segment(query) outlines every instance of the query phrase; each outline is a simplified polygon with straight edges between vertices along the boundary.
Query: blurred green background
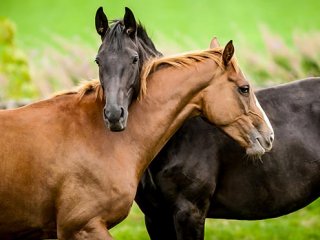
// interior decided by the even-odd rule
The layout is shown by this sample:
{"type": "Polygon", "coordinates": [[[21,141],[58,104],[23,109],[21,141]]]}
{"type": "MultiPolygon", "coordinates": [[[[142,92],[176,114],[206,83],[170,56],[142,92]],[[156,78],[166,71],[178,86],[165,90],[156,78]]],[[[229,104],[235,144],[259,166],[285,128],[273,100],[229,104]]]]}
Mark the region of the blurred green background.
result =
{"type": "MultiPolygon", "coordinates": [[[[222,45],[233,38],[236,49],[236,54],[246,74],[257,88],[272,85],[310,76],[320,76],[320,0],[295,1],[283,0],[230,1],[216,0],[167,0],[157,1],[135,0],[128,1],[110,0],[23,0],[1,0],[0,5],[0,102],[40,99],[49,96],[56,91],[70,88],[82,81],[97,77],[97,68],[94,63],[95,55],[101,41],[96,33],[94,23],[95,12],[99,6],[103,6],[109,20],[123,17],[125,5],[130,7],[138,20],[142,22],[158,49],[166,54],[207,48],[212,37],[216,35],[222,45]]],[[[207,220],[205,240],[245,239],[249,240],[320,239],[320,221],[319,216],[320,200],[295,213],[276,219],[261,221],[243,221],[207,220]]],[[[148,239],[143,220],[143,216],[135,204],[129,217],[111,231],[116,239],[148,239]]]]}

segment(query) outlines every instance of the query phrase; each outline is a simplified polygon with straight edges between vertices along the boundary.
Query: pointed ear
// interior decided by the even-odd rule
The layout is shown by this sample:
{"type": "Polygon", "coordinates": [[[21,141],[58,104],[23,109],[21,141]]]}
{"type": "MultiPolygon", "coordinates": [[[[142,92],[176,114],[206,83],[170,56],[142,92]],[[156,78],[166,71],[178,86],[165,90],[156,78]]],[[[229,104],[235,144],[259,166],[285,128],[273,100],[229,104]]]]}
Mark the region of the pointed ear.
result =
{"type": "Polygon", "coordinates": [[[99,7],[96,13],[95,20],[95,24],[97,33],[101,36],[101,38],[102,40],[104,36],[109,27],[108,25],[108,21],[107,17],[103,11],[103,8],[101,7],[99,7]]]}
{"type": "Polygon", "coordinates": [[[127,7],[125,7],[125,13],[123,21],[124,21],[125,29],[127,33],[130,37],[134,37],[136,32],[136,29],[137,27],[135,18],[131,10],[127,7]]]}
{"type": "Polygon", "coordinates": [[[213,38],[210,43],[210,49],[212,49],[220,46],[220,45],[216,37],[213,37],[213,38]]]}
{"type": "Polygon", "coordinates": [[[234,47],[232,41],[233,40],[230,40],[225,47],[223,51],[222,57],[223,59],[224,65],[227,66],[233,56],[234,52],[234,47]]]}

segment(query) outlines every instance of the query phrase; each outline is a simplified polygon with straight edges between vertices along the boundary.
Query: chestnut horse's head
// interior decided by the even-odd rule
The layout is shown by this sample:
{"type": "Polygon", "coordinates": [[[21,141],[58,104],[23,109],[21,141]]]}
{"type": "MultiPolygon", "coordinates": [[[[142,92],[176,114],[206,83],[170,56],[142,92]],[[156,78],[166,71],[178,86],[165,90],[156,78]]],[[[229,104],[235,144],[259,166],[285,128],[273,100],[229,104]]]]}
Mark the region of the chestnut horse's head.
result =
{"type": "Polygon", "coordinates": [[[99,67],[99,77],[104,93],[106,101],[103,113],[104,120],[108,127],[113,131],[121,131],[125,129],[128,116],[128,107],[133,99],[139,93],[140,83],[140,73],[143,63],[150,58],[161,55],[155,48],[154,45],[148,36],[145,30],[141,25],[136,23],[135,17],[129,8],[125,8],[125,14],[123,20],[115,20],[109,28],[107,17],[104,13],[101,6],[97,11],[95,19],[96,30],[101,37],[102,43],[97,54],[96,61],[99,67]]]}
{"type": "Polygon", "coordinates": [[[224,49],[219,48],[217,40],[213,39],[211,43],[211,48],[219,49],[220,53],[220,60],[217,62],[220,67],[214,77],[215,83],[210,85],[205,91],[203,97],[204,109],[203,113],[208,120],[214,122],[241,145],[246,148],[247,154],[253,156],[260,156],[266,152],[271,150],[274,137],[273,129],[265,113],[261,107],[250,84],[247,80],[237,64],[234,54],[234,47],[232,41],[227,44],[224,49]]]}

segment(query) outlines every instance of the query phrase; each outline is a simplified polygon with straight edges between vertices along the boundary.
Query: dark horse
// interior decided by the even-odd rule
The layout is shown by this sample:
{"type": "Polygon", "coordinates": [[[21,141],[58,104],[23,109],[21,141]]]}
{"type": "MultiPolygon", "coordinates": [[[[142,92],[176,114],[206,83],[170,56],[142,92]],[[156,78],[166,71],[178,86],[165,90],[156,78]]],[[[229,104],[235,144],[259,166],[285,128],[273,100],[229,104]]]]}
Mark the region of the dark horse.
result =
{"type": "Polygon", "coordinates": [[[96,29],[102,40],[102,43],[97,54],[96,61],[99,67],[99,78],[103,87],[106,101],[103,113],[105,122],[111,131],[121,131],[125,129],[127,123],[128,113],[128,107],[132,100],[139,92],[139,82],[142,66],[148,59],[163,55],[157,51],[153,43],[147,34],[144,28],[140,23],[136,23],[135,17],[130,9],[126,7],[123,20],[115,20],[109,28],[107,17],[104,13],[101,6],[96,13],[95,21],[96,29]]]}
{"type": "Polygon", "coordinates": [[[136,201],[144,213],[147,229],[152,240],[191,239],[204,239],[204,218],[217,218],[247,220],[256,220],[277,217],[287,214],[304,207],[319,197],[320,193],[320,78],[313,78],[262,90],[256,93],[258,99],[269,118],[275,131],[275,140],[273,150],[258,160],[247,159],[242,148],[215,127],[205,122],[200,118],[194,118],[186,122],[183,126],[166,145],[151,164],[141,180],[136,197],[136,201]]]}

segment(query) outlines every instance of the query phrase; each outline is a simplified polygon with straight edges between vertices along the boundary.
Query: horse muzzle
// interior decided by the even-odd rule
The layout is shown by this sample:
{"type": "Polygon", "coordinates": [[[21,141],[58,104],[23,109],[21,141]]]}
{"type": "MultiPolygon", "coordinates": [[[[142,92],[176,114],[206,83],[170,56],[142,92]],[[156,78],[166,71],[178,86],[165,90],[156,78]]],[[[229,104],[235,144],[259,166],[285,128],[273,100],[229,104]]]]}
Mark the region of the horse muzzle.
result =
{"type": "Polygon", "coordinates": [[[110,109],[104,108],[103,114],[104,120],[104,121],[107,127],[112,131],[122,131],[126,128],[127,118],[128,114],[126,110],[122,107],[116,108],[114,107],[110,109]]]}
{"type": "Polygon", "coordinates": [[[273,132],[267,133],[261,133],[256,130],[251,134],[250,139],[251,144],[250,145],[246,150],[247,155],[252,156],[261,156],[265,153],[271,151],[274,139],[274,134],[273,132]]]}

